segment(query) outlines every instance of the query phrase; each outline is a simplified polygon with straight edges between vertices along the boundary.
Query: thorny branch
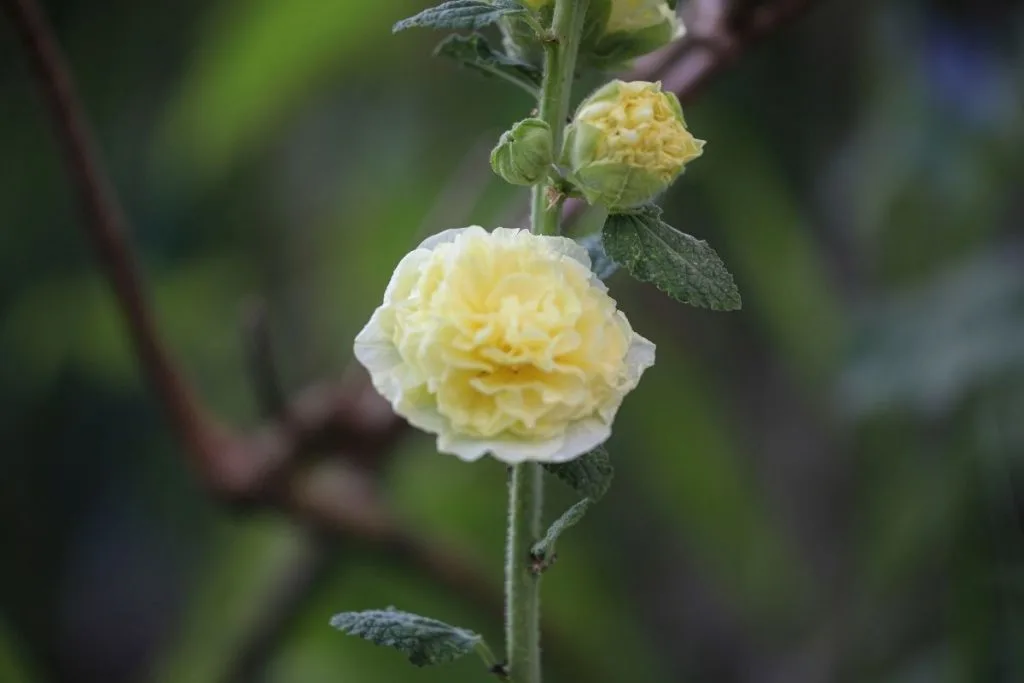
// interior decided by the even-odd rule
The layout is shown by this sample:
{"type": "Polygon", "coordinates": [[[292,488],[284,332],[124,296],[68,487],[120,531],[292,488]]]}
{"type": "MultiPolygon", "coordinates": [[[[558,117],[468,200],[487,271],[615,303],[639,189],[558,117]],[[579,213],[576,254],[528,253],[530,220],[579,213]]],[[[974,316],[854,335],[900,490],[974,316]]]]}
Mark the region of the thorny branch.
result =
{"type": "MultiPolygon", "coordinates": [[[[200,480],[211,492],[229,502],[253,503],[278,509],[319,532],[368,542],[403,560],[438,583],[482,605],[500,609],[500,592],[454,551],[410,533],[378,494],[375,477],[407,426],[373,390],[363,372],[350,371],[339,381],[317,383],[285,402],[268,374],[259,379],[274,418],[247,435],[231,429],[209,411],[164,343],[146,296],[138,259],[129,241],[127,220],[103,165],[64,59],[36,0],[0,0],[19,36],[37,86],[51,116],[55,135],[82,208],[84,233],[94,250],[124,317],[137,358],[200,480]],[[309,461],[312,454],[338,455],[318,462],[309,461]]],[[[815,4],[815,0],[692,0],[687,7],[688,36],[670,48],[641,61],[628,79],[660,81],[687,102],[720,72],[736,61],[749,47],[789,23],[815,4]]],[[[258,319],[251,346],[253,362],[273,370],[258,319]]],[[[568,202],[565,217],[572,219],[584,209],[580,202],[568,202]]],[[[282,610],[296,601],[284,599],[282,610]]],[[[298,595],[305,582],[299,577],[298,595]]]]}

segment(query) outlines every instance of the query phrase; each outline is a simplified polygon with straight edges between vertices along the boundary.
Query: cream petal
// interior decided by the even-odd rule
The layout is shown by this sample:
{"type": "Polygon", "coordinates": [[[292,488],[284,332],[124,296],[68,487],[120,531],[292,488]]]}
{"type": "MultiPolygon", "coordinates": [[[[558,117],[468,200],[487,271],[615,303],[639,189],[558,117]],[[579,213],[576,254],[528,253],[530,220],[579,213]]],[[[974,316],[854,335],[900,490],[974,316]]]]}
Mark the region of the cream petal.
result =
{"type": "Polygon", "coordinates": [[[607,403],[600,407],[599,412],[601,419],[608,425],[612,424],[625,396],[637,386],[644,371],[654,364],[656,346],[645,338],[633,332],[630,346],[627,351],[625,359],[625,377],[614,400],[607,403]]]}
{"type": "Polygon", "coordinates": [[[428,433],[437,434],[441,433],[448,428],[448,421],[438,413],[433,403],[429,401],[413,401],[404,395],[392,404],[396,413],[402,416],[413,426],[428,433]]]}
{"type": "Polygon", "coordinates": [[[487,233],[481,226],[474,225],[463,228],[448,229],[433,235],[425,239],[417,248],[430,251],[435,249],[439,245],[453,242],[462,234],[467,232],[471,233],[487,233]]]}
{"type": "Polygon", "coordinates": [[[373,375],[389,372],[402,363],[402,359],[395,348],[390,336],[384,329],[380,321],[386,313],[385,306],[376,309],[370,320],[358,334],[354,342],[354,354],[357,360],[373,375]]]}
{"type": "Polygon", "coordinates": [[[625,362],[631,389],[635,387],[644,371],[655,363],[656,345],[652,342],[634,332],[631,343],[626,355],[625,362]]]}
{"type": "MultiPolygon", "coordinates": [[[[599,400],[595,396],[585,409],[590,416],[567,423],[562,434],[550,439],[531,439],[512,436],[476,437],[458,433],[447,416],[441,414],[436,395],[439,381],[459,381],[440,376],[436,361],[444,358],[444,348],[433,347],[431,358],[403,358],[394,342],[397,319],[407,326],[421,303],[417,293],[426,262],[434,260],[449,267],[449,254],[431,254],[440,245],[454,243],[455,255],[463,248],[480,251],[496,243],[512,246],[520,254],[533,252],[537,258],[549,259],[552,251],[560,256],[561,267],[573,270],[574,275],[569,279],[554,278],[551,284],[565,283],[578,289],[585,280],[578,269],[583,266],[590,273],[590,259],[586,249],[571,239],[559,237],[544,238],[544,242],[524,231],[499,228],[490,234],[477,225],[465,228],[445,231],[428,239],[400,262],[388,286],[384,304],[375,310],[369,321],[356,337],[354,347],[356,357],[369,371],[375,387],[389,402],[395,411],[417,428],[436,434],[438,450],[471,462],[489,453],[497,459],[510,464],[527,461],[548,462],[567,462],[591,450],[609,437],[612,421],[626,393],[634,387],[645,369],[654,363],[654,344],[633,332],[623,314],[609,309],[618,319],[605,322],[628,336],[629,345],[623,365],[617,365],[622,346],[618,346],[613,369],[611,356],[601,366],[615,395],[599,400]]],[[[415,325],[452,325],[450,316],[464,314],[457,308],[432,310],[415,325]]],[[[545,327],[534,322],[527,330],[539,341],[544,342],[545,327]]],[[[416,343],[432,341],[430,327],[417,331],[412,340],[416,343]]],[[[450,337],[443,334],[432,339],[434,344],[454,343],[450,337]]],[[[605,291],[604,285],[591,274],[589,287],[605,291]]],[[[564,389],[552,394],[552,401],[567,400],[564,389]]],[[[579,396],[569,402],[578,406],[587,396],[579,396]]],[[[514,285],[517,281],[506,278],[506,284],[514,285]]],[[[528,290],[532,282],[518,286],[528,290]]],[[[526,415],[525,424],[531,424],[530,415],[526,415]]],[[[481,271],[470,271],[475,276],[481,271]]]]}
{"type": "Polygon", "coordinates": [[[529,461],[538,462],[554,462],[553,458],[561,448],[565,439],[560,436],[555,439],[540,441],[505,439],[481,439],[450,433],[438,434],[437,447],[439,452],[454,455],[467,462],[475,461],[490,453],[494,458],[507,464],[516,464],[529,461]]]}
{"type": "Polygon", "coordinates": [[[488,454],[507,464],[516,464],[524,462],[564,463],[586,454],[607,440],[611,434],[611,425],[596,416],[570,423],[564,435],[543,441],[504,439],[477,439],[447,432],[438,435],[437,446],[439,452],[453,454],[465,461],[475,461],[488,454]]]}
{"type": "Polygon", "coordinates": [[[560,254],[567,256],[579,262],[590,271],[592,265],[589,253],[586,248],[581,245],[575,240],[563,237],[551,237],[548,238],[553,250],[560,254]]]}
{"type": "Polygon", "coordinates": [[[384,293],[383,304],[387,305],[397,300],[404,300],[408,295],[416,280],[416,274],[422,264],[429,259],[430,251],[422,249],[417,249],[404,256],[396,267],[384,293]]]}
{"type": "Polygon", "coordinates": [[[591,417],[571,423],[568,427],[561,448],[551,456],[546,462],[555,463],[564,463],[575,459],[589,452],[606,441],[611,436],[611,423],[595,417],[591,417]]]}

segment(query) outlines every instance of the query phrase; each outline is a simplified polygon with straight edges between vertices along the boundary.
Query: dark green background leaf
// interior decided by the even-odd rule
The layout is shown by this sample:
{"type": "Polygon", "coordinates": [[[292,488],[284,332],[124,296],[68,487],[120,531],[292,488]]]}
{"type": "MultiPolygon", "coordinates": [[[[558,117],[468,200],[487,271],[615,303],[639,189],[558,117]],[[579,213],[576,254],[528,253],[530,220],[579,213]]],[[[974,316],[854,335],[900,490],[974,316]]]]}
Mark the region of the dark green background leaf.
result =
{"type": "Polygon", "coordinates": [[[645,207],[635,212],[608,215],[603,232],[603,242],[608,254],[636,278],[654,285],[680,302],[715,310],[738,310],[741,306],[741,298],[731,275],[718,255],[707,243],[674,229],[661,220],[661,211],[655,207],[645,207]]]}
{"type": "Polygon", "coordinates": [[[453,661],[471,652],[482,640],[481,636],[467,630],[455,627],[433,619],[388,608],[384,610],[372,610],[360,612],[346,612],[335,615],[331,620],[331,626],[349,635],[357,636],[381,646],[392,647],[407,655],[411,663],[417,666],[433,665],[453,661]]]}
{"type": "Polygon", "coordinates": [[[486,76],[494,76],[515,84],[533,96],[538,95],[541,79],[541,72],[534,66],[494,50],[483,35],[475,33],[468,36],[455,34],[448,37],[438,45],[434,52],[435,56],[442,56],[450,58],[469,68],[477,71],[486,76]]]}
{"type": "Polygon", "coordinates": [[[511,0],[493,0],[493,2],[485,2],[481,0],[451,0],[440,5],[423,11],[413,16],[398,22],[393,26],[393,33],[411,28],[418,27],[461,29],[478,29],[496,22],[501,16],[525,12],[526,8],[511,0]]]}

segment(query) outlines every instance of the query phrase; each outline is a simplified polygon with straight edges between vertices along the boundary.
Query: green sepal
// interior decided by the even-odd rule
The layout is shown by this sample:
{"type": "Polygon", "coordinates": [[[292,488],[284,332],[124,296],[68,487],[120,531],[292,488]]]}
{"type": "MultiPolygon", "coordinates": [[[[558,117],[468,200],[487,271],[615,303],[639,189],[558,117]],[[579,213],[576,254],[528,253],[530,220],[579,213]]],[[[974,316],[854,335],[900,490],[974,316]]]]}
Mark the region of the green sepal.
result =
{"type": "Polygon", "coordinates": [[[411,663],[417,666],[426,666],[450,662],[462,657],[483,645],[483,638],[474,632],[452,626],[443,622],[414,614],[399,611],[390,607],[384,610],[372,610],[360,612],[346,612],[335,615],[330,622],[331,626],[347,634],[359,637],[379,645],[397,649],[408,657],[411,663]]]}
{"type": "Polygon", "coordinates": [[[520,87],[534,98],[538,97],[542,74],[538,68],[521,60],[494,50],[483,35],[476,33],[467,36],[456,34],[450,35],[441,42],[434,51],[434,55],[450,58],[469,68],[489,77],[497,77],[520,87]]]}
{"type": "Polygon", "coordinates": [[[674,299],[683,303],[719,311],[738,310],[742,304],[740,295],[733,278],[716,252],[705,242],[676,230],[661,220],[661,210],[655,206],[646,206],[637,210],[610,214],[606,220],[602,234],[604,246],[609,256],[637,279],[654,285],[674,299]]]}
{"type": "Polygon", "coordinates": [[[598,42],[603,34],[609,17],[611,13],[611,0],[590,0],[582,31],[579,60],[584,64],[590,67],[589,57],[592,46],[598,42]]]}
{"type": "Polygon", "coordinates": [[[425,10],[413,16],[395,23],[392,29],[393,33],[416,27],[443,29],[478,29],[495,23],[503,16],[528,12],[526,8],[514,0],[492,0],[488,2],[481,0],[450,0],[439,5],[425,10]]]}
{"type": "Polygon", "coordinates": [[[520,121],[502,135],[490,156],[491,169],[499,176],[511,184],[527,186],[535,185],[545,179],[553,163],[553,140],[550,127],[545,121],[535,118],[529,118],[520,121]]]}
{"type": "Polygon", "coordinates": [[[666,190],[669,184],[659,175],[641,168],[613,162],[594,162],[575,169],[570,173],[570,179],[584,196],[589,204],[607,207],[610,211],[625,210],[645,204],[666,190]]]}
{"type": "Polygon", "coordinates": [[[586,56],[587,64],[594,68],[609,71],[624,67],[633,59],[652,52],[668,44],[675,36],[676,27],[667,21],[646,28],[628,32],[620,31],[604,35],[589,47],[586,56]]]}
{"type": "MultiPolygon", "coordinates": [[[[613,211],[635,207],[645,204],[666,190],[671,183],[659,175],[644,169],[612,161],[593,160],[595,153],[600,148],[600,138],[603,133],[595,127],[581,121],[574,121],[565,129],[565,140],[560,161],[562,165],[569,169],[569,178],[589,204],[603,206],[613,211]]],[[[613,82],[604,86],[587,98],[581,106],[594,99],[614,95],[617,84],[613,82]]]]}

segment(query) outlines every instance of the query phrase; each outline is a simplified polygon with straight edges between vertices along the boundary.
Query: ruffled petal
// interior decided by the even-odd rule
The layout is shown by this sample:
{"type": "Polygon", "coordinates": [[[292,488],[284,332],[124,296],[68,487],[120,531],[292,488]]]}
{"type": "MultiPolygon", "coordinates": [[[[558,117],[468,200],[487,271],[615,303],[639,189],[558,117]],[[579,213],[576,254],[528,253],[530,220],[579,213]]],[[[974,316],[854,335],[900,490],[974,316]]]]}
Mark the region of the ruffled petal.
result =
{"type": "Polygon", "coordinates": [[[616,309],[603,284],[591,274],[588,251],[568,238],[535,236],[526,231],[500,228],[490,234],[477,225],[435,234],[401,260],[388,286],[384,301],[354,340],[355,356],[370,372],[373,386],[416,428],[436,434],[438,450],[471,462],[487,454],[509,464],[527,461],[555,463],[569,461],[592,450],[610,436],[612,422],[625,394],[635,387],[645,369],[654,362],[654,344],[634,333],[624,315],[616,309]]]}

